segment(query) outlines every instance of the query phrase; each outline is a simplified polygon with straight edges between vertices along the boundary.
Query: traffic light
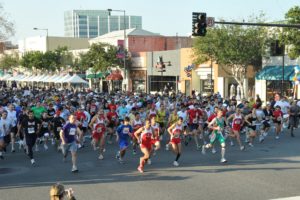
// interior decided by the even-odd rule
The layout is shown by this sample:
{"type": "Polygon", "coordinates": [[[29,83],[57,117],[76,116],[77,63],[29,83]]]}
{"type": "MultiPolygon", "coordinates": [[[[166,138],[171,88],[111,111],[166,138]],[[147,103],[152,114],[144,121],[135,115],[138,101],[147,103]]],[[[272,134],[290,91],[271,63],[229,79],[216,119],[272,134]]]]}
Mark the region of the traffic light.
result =
{"type": "Polygon", "coordinates": [[[193,25],[192,29],[193,33],[192,31],[192,36],[205,36],[207,31],[206,30],[207,25],[206,20],[206,13],[202,13],[194,12],[192,14],[192,25],[193,25]]]}

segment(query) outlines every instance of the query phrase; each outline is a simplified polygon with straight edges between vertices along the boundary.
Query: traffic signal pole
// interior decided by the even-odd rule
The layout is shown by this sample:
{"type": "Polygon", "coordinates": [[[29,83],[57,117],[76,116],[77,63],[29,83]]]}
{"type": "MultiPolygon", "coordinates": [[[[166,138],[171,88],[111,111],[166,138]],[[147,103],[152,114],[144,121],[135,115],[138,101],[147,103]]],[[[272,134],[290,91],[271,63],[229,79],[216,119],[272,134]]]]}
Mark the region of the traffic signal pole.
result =
{"type": "Polygon", "coordinates": [[[220,24],[235,25],[239,25],[256,26],[272,27],[276,27],[291,28],[299,28],[300,30],[300,24],[281,24],[265,23],[256,23],[240,22],[234,22],[218,21],[213,22],[216,24],[220,24]]]}

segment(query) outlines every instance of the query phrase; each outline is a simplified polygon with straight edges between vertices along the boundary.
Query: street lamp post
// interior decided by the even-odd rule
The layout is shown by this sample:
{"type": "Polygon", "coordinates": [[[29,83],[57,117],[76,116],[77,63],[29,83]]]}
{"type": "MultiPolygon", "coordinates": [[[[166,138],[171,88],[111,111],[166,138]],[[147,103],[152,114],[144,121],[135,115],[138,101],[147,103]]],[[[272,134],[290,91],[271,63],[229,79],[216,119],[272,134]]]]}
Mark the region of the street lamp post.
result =
{"type": "Polygon", "coordinates": [[[126,52],[125,54],[126,46],[126,11],[124,10],[119,10],[107,9],[108,13],[109,11],[109,15],[110,17],[110,13],[113,11],[118,12],[123,12],[124,16],[123,25],[124,25],[123,29],[124,27],[124,39],[123,46],[124,52],[123,61],[124,73],[126,82],[125,84],[125,90],[129,88],[127,88],[126,87],[128,87],[128,74],[126,66],[126,54],[125,56],[126,52]]]}
{"type": "Polygon", "coordinates": [[[35,28],[37,27],[33,28],[33,30],[41,30],[46,31],[46,50],[47,52],[49,48],[48,45],[48,29],[46,28],[35,28]]]}
{"type": "Polygon", "coordinates": [[[163,72],[166,72],[165,64],[167,64],[167,66],[172,66],[171,63],[171,61],[164,62],[163,59],[163,57],[161,56],[159,56],[157,64],[157,66],[159,69],[158,73],[159,72],[161,72],[161,80],[159,85],[160,87],[161,90],[162,88],[162,95],[163,93],[164,88],[163,85],[163,72]]]}

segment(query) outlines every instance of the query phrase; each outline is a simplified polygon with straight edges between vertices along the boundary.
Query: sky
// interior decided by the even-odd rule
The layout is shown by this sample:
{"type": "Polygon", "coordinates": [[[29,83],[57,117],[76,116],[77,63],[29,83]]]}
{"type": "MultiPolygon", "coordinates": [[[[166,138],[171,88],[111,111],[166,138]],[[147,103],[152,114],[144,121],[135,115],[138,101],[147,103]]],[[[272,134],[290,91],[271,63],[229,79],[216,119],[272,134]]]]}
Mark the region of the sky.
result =
{"type": "MultiPolygon", "coordinates": [[[[186,36],[191,33],[192,23],[192,12],[206,12],[208,17],[213,17],[227,21],[233,20],[238,21],[246,20],[252,15],[258,15],[262,12],[265,13],[267,21],[278,21],[284,19],[284,15],[290,8],[300,4],[300,0],[146,0],[57,0],[0,0],[4,10],[10,19],[15,25],[16,34],[11,39],[14,43],[27,37],[47,34],[43,31],[33,31],[34,27],[49,29],[49,36],[64,36],[64,11],[76,9],[94,9],[105,10],[109,8],[119,10],[126,10],[126,15],[133,15],[142,16],[143,29],[164,35],[173,36],[177,34],[181,36],[186,36]]],[[[121,13],[113,13],[116,15],[121,13]]]]}

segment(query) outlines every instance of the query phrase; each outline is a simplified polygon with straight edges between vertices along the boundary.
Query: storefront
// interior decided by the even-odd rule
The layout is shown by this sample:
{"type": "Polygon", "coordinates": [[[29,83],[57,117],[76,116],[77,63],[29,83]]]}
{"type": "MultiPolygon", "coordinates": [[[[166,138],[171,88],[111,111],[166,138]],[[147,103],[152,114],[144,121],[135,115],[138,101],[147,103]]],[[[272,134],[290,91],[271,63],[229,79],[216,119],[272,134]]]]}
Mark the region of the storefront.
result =
{"type": "Polygon", "coordinates": [[[130,73],[130,84],[133,92],[146,92],[146,79],[147,75],[146,74],[146,70],[131,70],[130,73]]]}
{"type": "Polygon", "coordinates": [[[282,92],[284,96],[292,97],[293,95],[293,84],[292,79],[294,76],[294,67],[296,66],[290,65],[284,67],[284,71],[282,66],[266,66],[260,71],[256,74],[256,93],[260,95],[263,100],[267,101],[271,98],[277,93],[282,94],[282,92]]]}

